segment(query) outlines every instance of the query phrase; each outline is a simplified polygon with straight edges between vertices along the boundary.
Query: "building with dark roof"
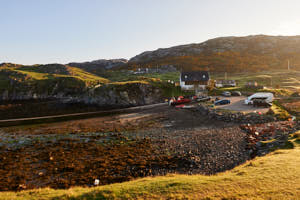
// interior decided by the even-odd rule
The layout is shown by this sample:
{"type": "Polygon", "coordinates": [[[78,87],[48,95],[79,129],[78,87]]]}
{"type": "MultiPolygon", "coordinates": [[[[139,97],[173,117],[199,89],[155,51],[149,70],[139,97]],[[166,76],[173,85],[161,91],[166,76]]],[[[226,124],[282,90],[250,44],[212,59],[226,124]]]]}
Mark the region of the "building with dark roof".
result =
{"type": "Polygon", "coordinates": [[[209,72],[207,71],[193,71],[189,72],[181,72],[180,77],[180,83],[181,89],[186,90],[196,90],[197,88],[200,89],[205,89],[207,86],[210,79],[209,72]]]}

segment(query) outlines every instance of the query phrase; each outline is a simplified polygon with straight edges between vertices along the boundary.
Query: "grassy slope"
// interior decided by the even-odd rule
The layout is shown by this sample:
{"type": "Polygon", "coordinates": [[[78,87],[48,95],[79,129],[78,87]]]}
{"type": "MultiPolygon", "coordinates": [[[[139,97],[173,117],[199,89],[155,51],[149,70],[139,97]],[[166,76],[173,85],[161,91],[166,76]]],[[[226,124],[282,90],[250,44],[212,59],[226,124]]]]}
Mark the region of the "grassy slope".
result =
{"type": "Polygon", "coordinates": [[[67,67],[71,74],[73,76],[84,81],[90,82],[91,83],[95,82],[104,83],[109,83],[110,81],[108,79],[104,78],[98,76],[87,72],[81,69],[74,67],[67,67]]]}
{"type": "MultiPolygon", "coordinates": [[[[74,79],[73,84],[80,82],[88,86],[92,86],[101,83],[113,83],[115,82],[124,84],[125,83],[129,83],[133,81],[137,81],[158,82],[149,80],[152,78],[158,79],[165,83],[169,80],[176,82],[179,81],[180,72],[173,72],[162,74],[157,73],[138,75],[130,74],[118,71],[108,71],[101,77],[87,72],[79,68],[60,65],[52,66],[48,68],[54,70],[54,73],[47,73],[47,66],[17,66],[1,67],[0,69],[10,70],[15,73],[11,76],[25,76],[26,81],[39,81],[37,82],[55,81],[59,79],[74,79]],[[55,70],[57,70],[63,73],[55,73],[55,70]]],[[[236,88],[229,88],[224,90],[232,90],[232,89],[244,91],[246,89],[241,88],[247,81],[254,80],[258,82],[261,85],[272,87],[278,86],[282,89],[271,90],[277,94],[284,95],[290,95],[290,93],[287,89],[300,90],[300,71],[275,70],[277,71],[263,71],[256,73],[227,73],[228,79],[233,79],[237,81],[240,87],[236,88]]],[[[168,85],[164,83],[163,87],[167,96],[182,95],[182,93],[179,88],[174,87],[170,89],[168,85]]],[[[10,81],[3,79],[0,72],[0,88],[6,88],[10,81]]],[[[224,79],[224,74],[211,72],[211,79],[224,79]]],[[[216,91],[220,93],[223,91],[216,91]]],[[[253,90],[248,92],[254,92],[253,90]]]]}
{"type": "MultiPolygon", "coordinates": [[[[240,86],[244,86],[246,82],[251,81],[257,81],[259,85],[261,85],[269,87],[274,87],[278,86],[281,88],[291,89],[298,90],[300,89],[300,71],[297,71],[277,70],[275,71],[263,71],[255,73],[240,73],[242,74],[236,73],[237,74],[227,73],[227,75],[228,79],[232,79],[237,81],[239,85],[240,86]]],[[[219,74],[212,74],[212,78],[215,79],[224,79],[224,74],[217,73],[219,74]]]]}
{"type": "MultiPolygon", "coordinates": [[[[255,73],[227,73],[227,78],[232,79],[237,81],[239,86],[235,88],[225,88],[222,90],[241,90],[243,91],[247,89],[243,88],[246,82],[254,80],[258,82],[259,85],[276,88],[274,87],[279,86],[280,89],[272,89],[271,92],[274,92],[279,95],[287,96],[291,94],[290,89],[295,90],[300,90],[300,71],[275,70],[277,71],[263,71],[255,73]]],[[[171,80],[177,82],[179,81],[180,72],[169,72],[171,73],[161,74],[156,73],[150,74],[141,75],[148,78],[157,78],[163,81],[171,80]]],[[[141,76],[133,75],[128,75],[122,74],[122,81],[130,80],[134,80],[141,76]]],[[[211,72],[211,78],[216,80],[219,79],[224,79],[224,73],[215,73],[211,72]]],[[[112,77],[116,77],[121,78],[113,72],[109,75],[112,77]]],[[[271,90],[265,89],[263,91],[269,91],[271,90]]],[[[255,91],[249,90],[250,93],[255,91]]]]}
{"type": "Polygon", "coordinates": [[[294,141],[296,146],[294,149],[282,150],[278,150],[264,157],[259,157],[229,171],[211,176],[194,175],[190,176],[186,175],[169,175],[162,177],[147,178],[139,179],[134,181],[91,188],[83,188],[77,187],[66,190],[60,190],[46,189],[18,192],[4,192],[0,193],[0,199],[300,199],[300,144],[294,141]]]}
{"type": "MultiPolygon", "coordinates": [[[[92,85],[94,85],[100,83],[106,83],[110,82],[109,80],[92,74],[78,68],[66,66],[66,70],[70,73],[68,74],[54,73],[49,73],[43,72],[37,67],[29,66],[31,67],[27,67],[21,66],[23,67],[4,67],[0,68],[0,79],[1,77],[1,71],[4,70],[9,74],[11,79],[18,78],[21,74],[26,79],[21,81],[30,82],[34,82],[53,81],[64,78],[71,78],[79,82],[84,82],[87,86],[92,85]]],[[[2,81],[0,83],[1,88],[5,88],[9,87],[9,81],[4,81],[8,77],[3,77],[2,81]]]]}

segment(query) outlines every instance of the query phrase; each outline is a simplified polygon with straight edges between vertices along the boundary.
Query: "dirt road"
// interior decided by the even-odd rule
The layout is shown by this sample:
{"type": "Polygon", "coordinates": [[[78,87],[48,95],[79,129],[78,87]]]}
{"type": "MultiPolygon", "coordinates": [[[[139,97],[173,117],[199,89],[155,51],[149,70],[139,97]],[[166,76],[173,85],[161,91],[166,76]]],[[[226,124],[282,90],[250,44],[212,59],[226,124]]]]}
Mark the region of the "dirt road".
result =
{"type": "Polygon", "coordinates": [[[151,109],[156,107],[167,106],[167,103],[157,103],[159,104],[154,104],[142,106],[133,107],[127,108],[110,110],[106,111],[87,112],[77,113],[67,114],[38,117],[22,118],[12,119],[0,120],[0,127],[10,126],[15,125],[20,125],[28,123],[36,123],[49,122],[58,120],[62,119],[66,120],[74,118],[76,119],[100,116],[118,113],[127,113],[142,110],[151,109]]]}

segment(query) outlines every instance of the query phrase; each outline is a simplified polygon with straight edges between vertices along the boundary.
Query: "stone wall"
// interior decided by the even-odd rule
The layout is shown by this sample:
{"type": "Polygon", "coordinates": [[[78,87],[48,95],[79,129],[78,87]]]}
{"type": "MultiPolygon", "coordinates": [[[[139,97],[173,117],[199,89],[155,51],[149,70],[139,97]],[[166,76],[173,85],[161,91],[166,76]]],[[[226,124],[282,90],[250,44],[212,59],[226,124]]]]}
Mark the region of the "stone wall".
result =
{"type": "Polygon", "coordinates": [[[216,110],[218,109],[213,109],[208,107],[204,105],[200,105],[196,107],[196,109],[197,111],[204,115],[208,115],[209,118],[213,120],[217,120],[226,122],[230,122],[244,124],[257,124],[270,122],[278,120],[273,116],[269,115],[260,115],[256,113],[252,113],[244,114],[240,112],[235,113],[220,111],[216,110]]]}

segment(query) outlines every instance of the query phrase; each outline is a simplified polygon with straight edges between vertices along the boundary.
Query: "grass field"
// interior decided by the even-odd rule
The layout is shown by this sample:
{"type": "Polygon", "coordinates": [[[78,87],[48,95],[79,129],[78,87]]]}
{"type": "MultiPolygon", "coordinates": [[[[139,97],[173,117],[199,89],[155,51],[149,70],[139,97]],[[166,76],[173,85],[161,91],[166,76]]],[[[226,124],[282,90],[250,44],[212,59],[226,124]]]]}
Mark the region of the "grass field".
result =
{"type": "MultiPolygon", "coordinates": [[[[234,88],[223,88],[219,90],[216,94],[221,94],[225,90],[231,91],[232,90],[236,90],[253,93],[258,91],[256,90],[244,88],[244,86],[248,81],[256,81],[259,85],[264,86],[270,89],[260,89],[259,92],[272,92],[279,96],[289,96],[294,92],[300,90],[300,71],[295,71],[277,70],[275,71],[264,71],[256,73],[227,73],[227,79],[237,80],[238,86],[234,88]]],[[[117,80],[119,79],[123,81],[134,80],[139,79],[143,77],[148,78],[155,78],[160,80],[164,82],[170,81],[179,82],[180,72],[171,72],[163,74],[156,73],[152,73],[140,75],[130,75],[122,74],[114,72],[110,72],[106,75],[109,80],[117,80]]],[[[218,80],[225,78],[223,73],[218,73],[210,72],[211,79],[218,80]]],[[[175,92],[176,95],[179,92],[175,92]]]]}
{"type": "MultiPolygon", "coordinates": [[[[233,74],[231,73],[227,73],[227,79],[232,79],[237,81],[238,86],[233,88],[223,88],[212,91],[210,95],[220,95],[224,91],[231,91],[236,90],[245,92],[250,94],[256,92],[273,92],[277,96],[287,96],[291,95],[294,91],[300,90],[300,71],[283,71],[277,70],[275,71],[269,71],[254,73],[237,73],[233,74]],[[267,87],[269,89],[248,89],[243,86],[249,81],[256,81],[260,85],[267,87]]],[[[128,74],[126,73],[108,72],[103,76],[105,77],[113,82],[116,81],[120,81],[124,82],[145,79],[154,78],[160,80],[165,83],[170,80],[170,81],[179,82],[180,72],[171,72],[162,74],[156,73],[152,73],[140,75],[128,74]]],[[[184,95],[185,93],[181,92],[179,88],[174,88],[170,89],[167,84],[164,84],[166,96],[170,97],[173,96],[184,95]]],[[[211,79],[217,80],[224,79],[224,74],[211,72],[211,79]]],[[[190,94],[189,92],[185,94],[190,94]]]]}
{"type": "MultiPolygon", "coordinates": [[[[227,79],[237,80],[239,88],[244,86],[246,82],[251,81],[255,81],[260,85],[266,86],[267,87],[280,88],[285,89],[300,90],[300,71],[297,71],[278,70],[274,71],[263,71],[255,73],[227,73],[227,79]]],[[[172,80],[176,82],[180,81],[179,80],[180,72],[169,72],[171,73],[161,74],[156,73],[152,74],[146,74],[143,76],[154,78],[158,78],[162,80],[163,81],[172,80]]],[[[220,73],[210,72],[211,79],[217,80],[224,79],[225,79],[225,75],[224,73],[220,73]]]]}
{"type": "MultiPolygon", "coordinates": [[[[16,192],[4,192],[0,193],[0,199],[88,199],[206,199],[229,199],[276,199],[280,200],[291,199],[300,199],[300,144],[299,139],[292,138],[292,141],[295,147],[292,149],[284,149],[278,150],[266,156],[257,158],[231,170],[226,172],[211,176],[193,175],[176,175],[172,174],[162,177],[152,177],[140,179],[134,181],[91,188],[85,188],[77,187],[66,190],[41,189],[28,191],[16,192]]],[[[300,135],[295,134],[297,138],[300,135]]]]}
{"type": "MultiPolygon", "coordinates": [[[[237,81],[239,85],[240,86],[244,86],[246,82],[251,81],[256,81],[259,85],[263,85],[263,86],[276,88],[276,87],[295,90],[299,90],[300,88],[300,71],[297,71],[277,70],[275,71],[264,71],[256,73],[237,73],[235,74],[227,73],[227,79],[232,79],[237,81]]],[[[215,79],[224,79],[225,75],[226,74],[220,73],[215,74],[211,73],[212,78],[215,79]]]]}

